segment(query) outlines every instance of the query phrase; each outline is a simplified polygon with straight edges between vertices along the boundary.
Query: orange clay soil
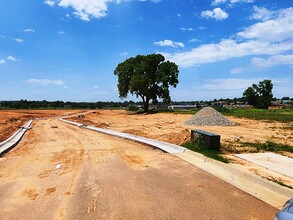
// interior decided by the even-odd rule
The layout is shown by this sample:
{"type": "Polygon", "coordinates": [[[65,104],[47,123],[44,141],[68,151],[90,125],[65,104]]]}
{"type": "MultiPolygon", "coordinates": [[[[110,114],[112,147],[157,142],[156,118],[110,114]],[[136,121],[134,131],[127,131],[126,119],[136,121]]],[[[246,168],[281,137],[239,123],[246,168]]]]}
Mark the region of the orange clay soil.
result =
{"type": "Polygon", "coordinates": [[[267,141],[273,141],[277,143],[285,144],[293,146],[293,134],[292,130],[286,129],[290,124],[293,125],[293,122],[287,123],[273,122],[269,122],[232,117],[226,117],[229,119],[237,123],[237,126],[186,126],[182,124],[193,115],[189,114],[160,113],[152,114],[135,114],[122,110],[99,110],[83,116],[70,118],[70,120],[77,121],[87,125],[91,125],[103,128],[105,128],[160,140],[175,144],[181,144],[190,139],[190,129],[199,129],[221,135],[221,143],[225,145],[237,145],[238,142],[246,142],[263,143],[267,141]]]}
{"type": "MultiPolygon", "coordinates": [[[[293,126],[293,122],[287,123],[273,122],[269,122],[232,117],[226,117],[237,123],[237,126],[228,127],[222,126],[184,126],[183,123],[193,115],[186,114],[163,113],[151,114],[135,114],[122,110],[98,110],[85,115],[69,118],[69,120],[76,121],[84,124],[128,133],[151,138],[179,145],[190,140],[190,129],[199,129],[221,135],[221,151],[225,153],[224,156],[230,159],[231,165],[236,166],[249,172],[270,180],[277,181],[293,187],[293,179],[289,177],[272,171],[236,157],[233,152],[239,152],[244,153],[257,151],[252,147],[242,147],[241,142],[265,143],[267,141],[293,146],[293,131],[286,128],[293,126]]],[[[288,152],[278,152],[292,158],[293,154],[288,152]]]]}
{"type": "Polygon", "coordinates": [[[79,113],[82,111],[78,110],[0,110],[0,143],[8,138],[21,127],[28,121],[32,119],[41,118],[54,117],[64,115],[70,115],[75,113],[79,113]]]}

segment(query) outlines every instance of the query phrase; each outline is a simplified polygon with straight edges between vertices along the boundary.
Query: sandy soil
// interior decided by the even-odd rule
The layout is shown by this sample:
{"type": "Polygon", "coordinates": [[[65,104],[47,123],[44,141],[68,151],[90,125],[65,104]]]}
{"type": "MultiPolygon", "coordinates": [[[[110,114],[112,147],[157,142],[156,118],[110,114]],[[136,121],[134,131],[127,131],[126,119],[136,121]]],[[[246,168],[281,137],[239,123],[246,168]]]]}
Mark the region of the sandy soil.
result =
{"type": "Polygon", "coordinates": [[[70,115],[74,113],[78,113],[82,111],[76,110],[78,111],[70,110],[0,110],[0,143],[9,137],[27,122],[28,120],[38,118],[44,118],[57,116],[66,115],[70,115]]]}
{"type": "MultiPolygon", "coordinates": [[[[252,120],[232,117],[227,117],[231,120],[237,123],[239,125],[230,127],[220,126],[184,126],[183,123],[193,115],[186,114],[158,113],[156,114],[132,114],[123,110],[101,110],[79,117],[74,117],[69,119],[86,124],[133,134],[145,137],[147,137],[179,145],[190,139],[190,129],[199,129],[221,135],[221,144],[225,146],[222,150],[226,153],[225,157],[228,157],[235,166],[267,179],[280,182],[293,187],[293,179],[287,176],[270,170],[234,156],[234,155],[226,151],[227,148],[239,152],[255,152],[255,148],[243,147],[239,147],[239,142],[246,142],[263,143],[267,141],[273,141],[277,143],[287,144],[293,146],[293,131],[286,128],[293,125],[293,122],[284,123],[276,122],[269,122],[252,120]]],[[[280,154],[282,154],[293,158],[293,154],[285,152],[280,154]]]]}
{"type": "Polygon", "coordinates": [[[277,210],[272,207],[225,182],[169,154],[132,142],[112,137],[66,124],[56,119],[34,121],[32,129],[27,132],[20,144],[0,159],[0,219],[147,219],[271,219],[277,210]]]}
{"type": "Polygon", "coordinates": [[[175,144],[181,144],[190,139],[190,129],[200,129],[221,135],[221,143],[233,146],[239,141],[244,142],[265,142],[269,140],[293,146],[293,130],[286,129],[289,125],[293,125],[293,122],[288,123],[270,122],[259,121],[232,117],[227,117],[231,120],[237,123],[239,125],[230,127],[220,126],[184,126],[183,123],[193,115],[187,114],[157,113],[158,114],[132,114],[122,110],[100,110],[84,116],[83,118],[71,118],[70,120],[78,121],[88,125],[92,125],[96,126],[138,135],[164,141],[175,144]]]}

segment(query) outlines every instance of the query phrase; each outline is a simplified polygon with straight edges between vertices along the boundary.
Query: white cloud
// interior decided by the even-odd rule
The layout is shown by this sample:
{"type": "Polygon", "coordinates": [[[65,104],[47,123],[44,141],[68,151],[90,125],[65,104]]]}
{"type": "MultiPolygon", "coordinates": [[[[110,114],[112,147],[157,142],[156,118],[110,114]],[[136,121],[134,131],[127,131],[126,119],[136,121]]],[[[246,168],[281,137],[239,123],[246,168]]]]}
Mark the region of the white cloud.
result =
{"type": "Polygon", "coordinates": [[[180,30],[185,31],[194,31],[194,29],[190,27],[191,28],[187,28],[181,27],[180,30]]]}
{"type": "Polygon", "coordinates": [[[238,74],[243,72],[244,70],[244,68],[238,67],[236,68],[234,68],[230,70],[230,73],[233,74],[238,74]]]}
{"type": "Polygon", "coordinates": [[[52,7],[55,5],[55,1],[53,0],[45,0],[44,3],[52,7]]]}
{"type": "Polygon", "coordinates": [[[241,3],[252,3],[255,1],[253,0],[214,0],[213,2],[212,0],[211,6],[216,6],[221,4],[228,3],[228,4],[231,8],[234,4],[241,3]]]}
{"type": "Polygon", "coordinates": [[[14,62],[19,62],[22,60],[18,59],[17,59],[12,56],[8,56],[7,59],[8,60],[14,62]]]}
{"type": "Polygon", "coordinates": [[[188,41],[191,43],[200,42],[200,40],[196,38],[193,38],[188,41]]]}
{"type": "Polygon", "coordinates": [[[6,62],[4,59],[0,59],[0,65],[3,64],[7,63],[6,62]]]}
{"type": "Polygon", "coordinates": [[[25,29],[24,32],[30,32],[34,33],[36,31],[33,29],[25,29]]]}
{"type": "Polygon", "coordinates": [[[253,0],[230,0],[230,3],[234,4],[239,3],[252,3],[255,1],[253,0]]]}
{"type": "Polygon", "coordinates": [[[30,79],[23,82],[28,83],[34,85],[54,85],[58,86],[66,84],[65,83],[65,82],[59,79],[55,80],[43,79],[30,79]]]}
{"type": "Polygon", "coordinates": [[[175,42],[171,40],[164,40],[162,41],[154,42],[154,45],[162,46],[175,47],[173,48],[180,47],[184,47],[184,44],[181,42],[175,42]]]}
{"type": "Polygon", "coordinates": [[[291,55],[278,55],[272,56],[267,59],[259,58],[256,57],[252,59],[252,63],[256,66],[264,68],[267,68],[278,65],[293,65],[293,54],[289,54],[291,55]]]}
{"type": "MultiPolygon", "coordinates": [[[[129,1],[130,0],[45,0],[44,3],[52,7],[55,6],[59,6],[65,8],[71,8],[75,11],[72,14],[78,18],[84,21],[89,21],[93,18],[98,19],[106,16],[107,15],[107,11],[108,9],[107,4],[113,2],[118,4],[129,1]]],[[[156,3],[161,2],[161,0],[148,0],[154,3],[156,3]]],[[[144,2],[147,0],[140,0],[138,1],[144,2]]],[[[69,14],[66,14],[67,19],[69,16],[69,14]]]]}
{"type": "Polygon", "coordinates": [[[127,56],[129,54],[127,52],[124,52],[120,53],[120,56],[127,56]]]}
{"type": "Polygon", "coordinates": [[[269,19],[272,18],[273,13],[264,7],[260,7],[254,6],[253,8],[254,12],[250,17],[250,19],[261,20],[263,20],[264,21],[269,19]]]}
{"type": "Polygon", "coordinates": [[[15,38],[14,40],[19,43],[23,43],[24,41],[24,40],[19,38],[15,38]]]}
{"type": "Polygon", "coordinates": [[[57,5],[66,8],[70,7],[75,10],[73,13],[74,15],[82,20],[86,21],[90,21],[91,18],[99,18],[103,17],[107,15],[107,4],[108,2],[112,2],[112,0],[101,0],[97,1],[91,0],[61,0],[57,5]]]}
{"type": "Polygon", "coordinates": [[[215,0],[210,4],[213,6],[215,6],[221,4],[226,3],[226,2],[231,4],[242,3],[252,3],[255,1],[253,0],[215,0]]]}
{"type": "Polygon", "coordinates": [[[204,84],[203,85],[203,89],[208,90],[240,90],[245,89],[250,86],[254,83],[256,83],[262,80],[261,78],[255,79],[243,79],[233,78],[229,78],[227,79],[212,79],[206,80],[204,84]]]}
{"type": "Polygon", "coordinates": [[[4,35],[0,35],[1,38],[5,39],[6,37],[4,35]]]}
{"type": "Polygon", "coordinates": [[[161,2],[163,0],[136,0],[140,2],[145,2],[149,1],[155,3],[161,2]]]}
{"type": "Polygon", "coordinates": [[[213,6],[221,4],[226,2],[226,0],[215,0],[210,4],[213,6]]]}
{"type": "Polygon", "coordinates": [[[207,27],[199,26],[198,29],[201,30],[205,30],[206,28],[207,27]]]}
{"type": "Polygon", "coordinates": [[[229,17],[228,13],[227,13],[220,8],[216,8],[211,11],[211,10],[202,11],[201,13],[201,17],[208,19],[211,18],[218,20],[223,20],[228,18],[229,17]]]}
{"type": "Polygon", "coordinates": [[[218,43],[213,43],[201,45],[188,51],[172,53],[163,53],[167,59],[171,60],[182,66],[186,67],[200,64],[217,62],[239,57],[255,55],[276,55],[281,54],[287,51],[293,50],[293,26],[291,25],[293,22],[293,7],[276,12],[275,20],[269,20],[257,23],[249,27],[238,33],[236,33],[237,39],[229,38],[231,39],[223,39],[218,43]]]}
{"type": "Polygon", "coordinates": [[[58,34],[61,35],[65,34],[65,32],[63,31],[59,31],[58,34]]]}
{"type": "Polygon", "coordinates": [[[230,39],[223,39],[220,43],[214,44],[205,44],[191,50],[191,51],[172,53],[163,53],[167,59],[171,60],[184,67],[186,67],[200,64],[218,62],[227,60],[231,58],[241,57],[251,55],[258,55],[265,54],[272,55],[276,54],[292,49],[293,45],[293,42],[287,42],[276,44],[272,44],[268,42],[256,41],[250,41],[238,43],[237,41],[230,39]]]}
{"type": "Polygon", "coordinates": [[[278,12],[275,19],[268,20],[257,23],[249,27],[238,33],[236,34],[239,36],[246,39],[259,39],[263,41],[277,42],[289,39],[293,37],[293,8],[288,8],[278,12]]]}

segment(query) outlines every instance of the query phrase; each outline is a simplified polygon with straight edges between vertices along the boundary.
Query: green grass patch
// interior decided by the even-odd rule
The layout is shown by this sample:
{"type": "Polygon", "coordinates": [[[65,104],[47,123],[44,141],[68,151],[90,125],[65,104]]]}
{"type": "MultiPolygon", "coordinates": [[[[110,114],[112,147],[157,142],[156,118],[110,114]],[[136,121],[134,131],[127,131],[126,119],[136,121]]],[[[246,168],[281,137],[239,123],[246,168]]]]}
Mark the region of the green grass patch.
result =
{"type": "Polygon", "coordinates": [[[241,118],[245,118],[257,120],[276,121],[285,123],[288,122],[293,122],[293,110],[287,109],[270,110],[264,109],[230,109],[222,108],[222,110],[220,109],[216,109],[219,111],[224,115],[227,116],[232,116],[241,118]]]}
{"type": "Polygon", "coordinates": [[[193,142],[187,142],[181,145],[182,146],[188,149],[202,154],[207,157],[217,160],[224,163],[229,163],[229,161],[228,159],[223,157],[221,152],[220,151],[210,150],[212,149],[207,149],[204,147],[197,144],[193,142]]]}
{"type": "Polygon", "coordinates": [[[291,146],[283,144],[279,144],[272,141],[267,141],[264,143],[256,143],[246,142],[242,142],[241,145],[244,146],[254,147],[257,151],[266,151],[273,152],[284,151],[293,153],[293,146],[291,146]]]}
{"type": "MultiPolygon", "coordinates": [[[[289,122],[293,122],[293,110],[289,109],[278,109],[274,110],[262,109],[231,109],[223,107],[215,107],[215,109],[221,113],[226,116],[232,116],[240,118],[244,118],[256,120],[274,121],[286,123],[289,122]]],[[[170,112],[177,114],[196,114],[200,109],[192,109],[188,110],[170,110],[170,112]]]]}

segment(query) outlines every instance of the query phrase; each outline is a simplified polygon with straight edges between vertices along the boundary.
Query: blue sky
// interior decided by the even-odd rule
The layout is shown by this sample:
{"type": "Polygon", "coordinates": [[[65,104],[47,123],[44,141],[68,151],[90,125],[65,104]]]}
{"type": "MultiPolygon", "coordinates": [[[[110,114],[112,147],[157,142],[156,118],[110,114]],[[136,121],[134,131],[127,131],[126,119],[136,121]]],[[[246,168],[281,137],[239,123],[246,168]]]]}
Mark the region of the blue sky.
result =
{"type": "MultiPolygon", "coordinates": [[[[271,0],[109,0],[12,0],[1,3],[0,10],[0,100],[15,100],[19,99],[36,100],[91,101],[120,101],[117,89],[117,78],[113,73],[118,64],[128,58],[140,54],[161,53],[179,66],[179,83],[176,89],[171,89],[172,100],[180,101],[205,100],[240,97],[247,87],[264,79],[271,79],[274,85],[273,94],[278,98],[285,96],[293,97],[293,5],[291,0],[275,1],[271,0]]],[[[127,100],[136,100],[135,97],[129,96],[127,100]]]]}

